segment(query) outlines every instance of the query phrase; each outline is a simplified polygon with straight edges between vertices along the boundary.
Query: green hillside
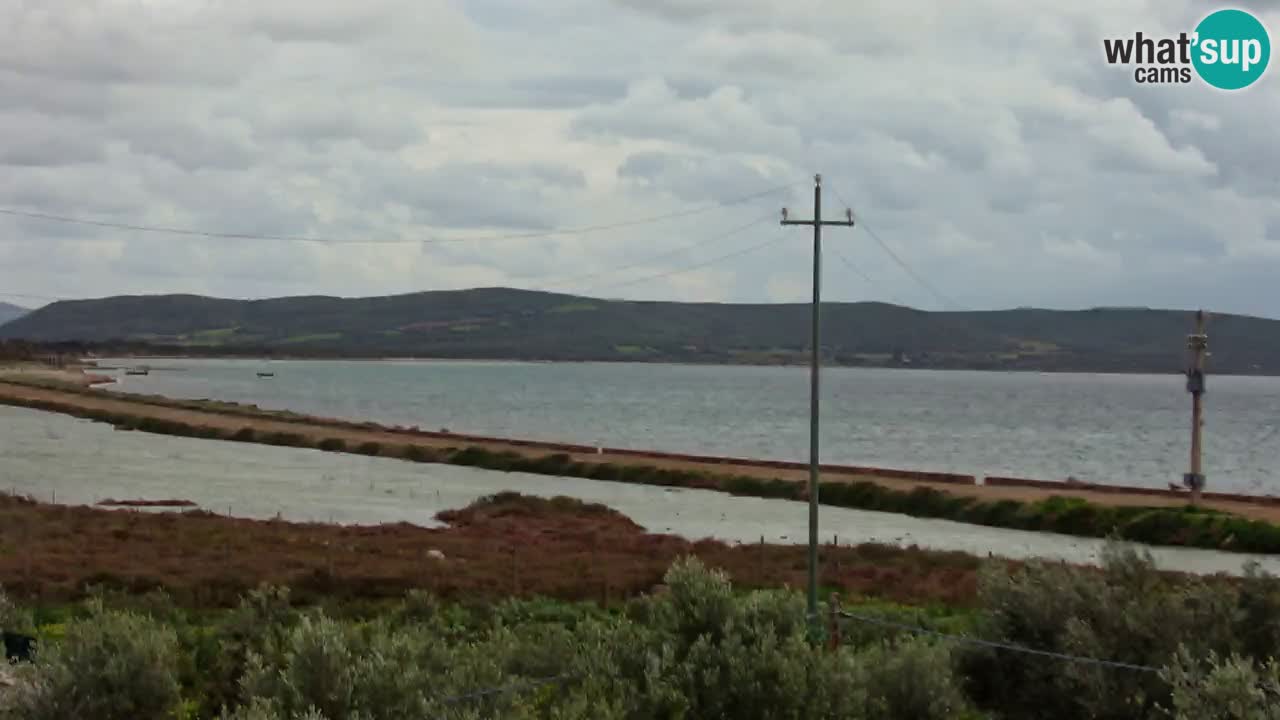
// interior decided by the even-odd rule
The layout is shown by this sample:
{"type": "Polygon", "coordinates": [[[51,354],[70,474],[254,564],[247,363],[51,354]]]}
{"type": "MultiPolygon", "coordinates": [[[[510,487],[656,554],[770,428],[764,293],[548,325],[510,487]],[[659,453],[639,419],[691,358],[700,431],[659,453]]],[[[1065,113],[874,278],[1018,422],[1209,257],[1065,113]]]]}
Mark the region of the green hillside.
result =
{"type": "MultiPolygon", "coordinates": [[[[118,297],[53,303],[0,328],[0,338],[91,344],[98,349],[206,354],[257,354],[365,357],[388,356],[560,360],[639,360],[732,363],[788,363],[804,361],[810,335],[808,304],[732,304],[618,301],[513,289],[492,288],[352,299],[316,296],[243,301],[184,295],[118,297]]],[[[977,312],[928,312],[880,303],[832,303],[824,306],[824,353],[829,362],[850,365],[908,365],[916,367],[1161,372],[1177,372],[1183,365],[1185,340],[1193,318],[1187,311],[1132,309],[1061,311],[1029,309],[977,312]]],[[[1214,372],[1280,374],[1280,320],[1215,314],[1209,323],[1214,372]]]]}

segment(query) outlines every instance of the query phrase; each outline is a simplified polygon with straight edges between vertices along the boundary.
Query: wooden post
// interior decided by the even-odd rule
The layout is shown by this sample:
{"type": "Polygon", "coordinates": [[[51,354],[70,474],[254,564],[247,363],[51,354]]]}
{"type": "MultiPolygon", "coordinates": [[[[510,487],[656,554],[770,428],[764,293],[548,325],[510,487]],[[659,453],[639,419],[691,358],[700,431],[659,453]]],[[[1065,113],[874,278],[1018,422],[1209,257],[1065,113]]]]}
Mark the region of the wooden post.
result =
{"type": "Polygon", "coordinates": [[[512,578],[513,596],[519,597],[521,588],[520,587],[519,569],[518,565],[517,550],[516,546],[512,546],[511,551],[511,566],[512,578]]]}
{"type": "Polygon", "coordinates": [[[758,583],[762,588],[767,586],[767,581],[765,569],[765,545],[764,536],[761,534],[758,549],[758,583]]]}
{"type": "Polygon", "coordinates": [[[828,630],[829,648],[834,651],[841,646],[840,616],[839,597],[837,593],[832,593],[830,597],[829,608],[828,630]]]}

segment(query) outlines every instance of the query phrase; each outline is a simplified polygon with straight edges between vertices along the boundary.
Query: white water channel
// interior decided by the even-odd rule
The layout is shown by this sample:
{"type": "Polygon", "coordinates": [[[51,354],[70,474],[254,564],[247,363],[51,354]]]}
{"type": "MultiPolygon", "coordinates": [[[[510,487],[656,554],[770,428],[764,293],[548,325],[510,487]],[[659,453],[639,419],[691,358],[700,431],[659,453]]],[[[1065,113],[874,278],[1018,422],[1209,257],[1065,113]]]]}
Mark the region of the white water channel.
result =
{"type": "MultiPolygon", "coordinates": [[[[297,449],[116,431],[110,426],[51,413],[0,406],[0,489],[68,504],[91,504],[103,499],[189,499],[207,510],[243,517],[367,524],[404,521],[424,526],[439,526],[434,516],[441,510],[462,507],[480,497],[506,490],[547,497],[561,495],[604,504],[620,511],[651,532],[676,534],[689,539],[712,538],[729,542],[804,543],[807,538],[807,505],[801,502],[737,497],[710,491],[674,489],[474,469],[297,449]]],[[[825,506],[821,508],[821,540],[846,544],[873,542],[1017,558],[1035,557],[1081,563],[1095,563],[1104,544],[1100,540],[1003,529],[825,506]]],[[[1190,572],[1239,574],[1247,561],[1256,560],[1268,571],[1280,574],[1280,556],[1262,556],[1189,549],[1153,548],[1151,552],[1160,567],[1190,572]]]]}

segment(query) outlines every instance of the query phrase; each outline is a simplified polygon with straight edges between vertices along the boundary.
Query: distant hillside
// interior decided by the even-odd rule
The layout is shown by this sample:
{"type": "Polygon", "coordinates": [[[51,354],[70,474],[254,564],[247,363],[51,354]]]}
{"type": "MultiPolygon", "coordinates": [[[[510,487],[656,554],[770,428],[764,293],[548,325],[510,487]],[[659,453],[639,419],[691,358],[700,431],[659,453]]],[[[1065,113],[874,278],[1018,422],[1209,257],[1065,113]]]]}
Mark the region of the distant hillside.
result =
{"type": "MultiPolygon", "coordinates": [[[[392,356],[558,360],[635,360],[724,363],[803,363],[809,336],[809,307],[805,304],[733,304],[615,301],[539,292],[496,288],[349,299],[316,296],[243,301],[185,295],[135,296],[53,303],[0,328],[0,338],[90,343],[100,351],[367,357],[392,356]]],[[[1139,372],[1179,372],[1184,363],[1185,339],[1192,322],[1191,312],[1129,308],[1058,311],[1028,309],[980,312],[928,312],[880,303],[834,303],[824,306],[824,351],[828,362],[850,365],[1139,372]]],[[[1280,321],[1216,314],[1210,321],[1213,372],[1280,374],[1280,321]]]]}
{"type": "Polygon", "coordinates": [[[3,302],[0,302],[0,325],[3,325],[20,317],[28,313],[29,309],[3,302]]]}

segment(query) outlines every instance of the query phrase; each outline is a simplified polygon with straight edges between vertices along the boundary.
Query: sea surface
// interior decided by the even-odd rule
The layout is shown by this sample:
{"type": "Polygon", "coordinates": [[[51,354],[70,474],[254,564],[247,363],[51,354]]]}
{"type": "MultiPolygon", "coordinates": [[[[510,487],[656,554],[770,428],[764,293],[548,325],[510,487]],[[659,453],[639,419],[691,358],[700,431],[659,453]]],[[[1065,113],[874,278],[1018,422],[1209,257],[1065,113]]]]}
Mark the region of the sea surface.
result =
{"type": "MultiPolygon", "coordinates": [[[[52,413],[0,405],[0,490],[65,504],[93,504],[104,499],[185,499],[198,503],[202,509],[242,517],[364,524],[405,521],[424,526],[438,526],[435,516],[440,510],[462,507],[480,497],[507,489],[544,497],[562,495],[607,505],[625,514],[651,532],[735,542],[806,543],[808,506],[800,502],[739,497],[708,491],[654,487],[482,470],[309,450],[116,431],[111,426],[52,413]]],[[[825,506],[820,515],[821,541],[848,544],[870,542],[967,552],[972,554],[1096,563],[1103,546],[1099,540],[993,528],[825,506]]],[[[1254,560],[1271,573],[1280,573],[1280,556],[1258,556],[1189,549],[1153,548],[1151,552],[1159,567],[1187,572],[1240,574],[1246,562],[1254,560]]]]}
{"type": "MultiPolygon", "coordinates": [[[[575,364],[462,361],[377,361],[152,360],[150,376],[121,376],[117,391],[254,403],[261,407],[459,432],[635,448],[803,461],[809,458],[809,377],[807,368],[601,363],[575,364]]],[[[1084,481],[1164,488],[1188,471],[1191,400],[1181,375],[1062,374],[831,368],[821,374],[821,456],[824,462],[1058,480],[1071,476],[1084,481]]],[[[1210,489],[1273,495],[1280,489],[1280,377],[1209,377],[1204,430],[1204,469],[1210,489]]],[[[139,361],[103,360],[104,365],[128,366],[139,361]]]]}

